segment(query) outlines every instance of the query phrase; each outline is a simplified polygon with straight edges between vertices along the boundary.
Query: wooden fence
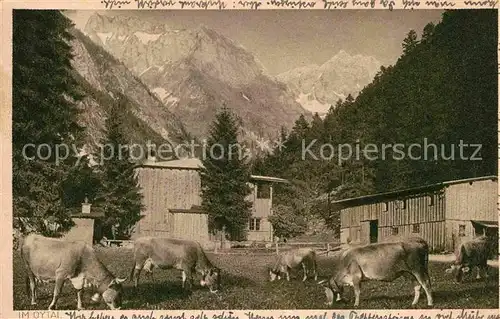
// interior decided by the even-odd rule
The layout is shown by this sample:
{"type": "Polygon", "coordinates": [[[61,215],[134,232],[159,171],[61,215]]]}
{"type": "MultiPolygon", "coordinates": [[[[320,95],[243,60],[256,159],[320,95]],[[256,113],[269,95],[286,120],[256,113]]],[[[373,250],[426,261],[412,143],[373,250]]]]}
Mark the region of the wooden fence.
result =
{"type": "Polygon", "coordinates": [[[236,242],[229,245],[231,248],[222,249],[223,244],[217,243],[215,245],[214,253],[219,254],[252,254],[250,253],[259,254],[276,254],[276,255],[289,250],[299,248],[314,248],[318,255],[324,255],[328,256],[331,251],[337,250],[336,248],[340,246],[340,242],[298,242],[276,243],[248,243],[236,242]]]}
{"type": "MultiPolygon", "coordinates": [[[[221,244],[214,241],[213,249],[207,249],[217,254],[274,254],[278,255],[283,252],[298,248],[314,248],[318,255],[324,255],[328,256],[330,252],[335,251],[341,244],[338,242],[298,242],[276,243],[259,243],[257,244],[249,242],[238,242],[228,243],[227,248],[222,248],[221,244]]],[[[129,240],[117,240],[103,239],[99,243],[105,247],[117,246],[120,247],[129,247],[133,245],[133,241],[129,240]]]]}

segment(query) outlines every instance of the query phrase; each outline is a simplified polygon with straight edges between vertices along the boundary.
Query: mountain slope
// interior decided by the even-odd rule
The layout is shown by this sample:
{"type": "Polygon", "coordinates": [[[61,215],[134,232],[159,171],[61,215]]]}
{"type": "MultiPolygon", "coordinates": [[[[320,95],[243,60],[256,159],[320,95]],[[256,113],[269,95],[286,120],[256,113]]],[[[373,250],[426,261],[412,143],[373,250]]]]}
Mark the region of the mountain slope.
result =
{"type": "Polygon", "coordinates": [[[349,94],[355,97],[361,89],[372,81],[375,75],[379,71],[381,64],[375,58],[359,55],[352,56],[342,50],[322,65],[311,65],[290,70],[277,76],[278,80],[286,84],[293,92],[298,102],[305,108],[312,112],[326,113],[330,105],[334,105],[338,99],[344,99],[349,94]]]}
{"type": "Polygon", "coordinates": [[[173,30],[165,25],[154,25],[133,17],[121,16],[112,17],[95,14],[88,20],[85,31],[91,39],[115,56],[134,72],[162,101],[168,109],[179,117],[189,132],[200,138],[207,137],[208,128],[217,110],[224,104],[233,109],[243,122],[242,130],[261,137],[272,137],[277,135],[281,126],[291,128],[301,113],[310,114],[300,106],[286,86],[276,81],[266,73],[265,69],[253,55],[237,44],[212,30],[202,26],[193,30],[173,30]]]}
{"type": "Polygon", "coordinates": [[[84,111],[80,119],[81,123],[87,128],[87,142],[90,149],[95,149],[103,135],[104,122],[111,105],[120,94],[126,99],[124,112],[128,113],[127,123],[123,123],[126,130],[126,136],[133,143],[145,144],[149,140],[155,143],[166,143],[174,146],[186,139],[187,135],[184,126],[176,116],[167,110],[159,99],[136,77],[121,63],[100,47],[95,44],[79,30],[70,30],[75,37],[71,44],[74,56],[72,63],[75,72],[74,76],[85,91],[86,96],[82,103],[81,107],[84,111]]]}

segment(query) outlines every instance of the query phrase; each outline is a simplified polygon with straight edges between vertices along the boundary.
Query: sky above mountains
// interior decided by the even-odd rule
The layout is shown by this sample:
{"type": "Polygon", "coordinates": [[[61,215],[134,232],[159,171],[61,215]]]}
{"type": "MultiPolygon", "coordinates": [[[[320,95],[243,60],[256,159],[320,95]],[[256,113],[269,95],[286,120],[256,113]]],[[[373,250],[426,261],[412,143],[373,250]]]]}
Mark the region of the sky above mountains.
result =
{"type": "MultiPolygon", "coordinates": [[[[295,68],[313,64],[323,64],[342,49],[352,55],[359,54],[374,57],[385,65],[394,64],[402,52],[401,43],[409,30],[414,29],[420,35],[424,26],[430,22],[439,23],[442,10],[393,10],[342,10],[334,11],[312,10],[270,10],[252,11],[248,10],[206,11],[181,10],[171,11],[162,10],[150,11],[126,11],[98,11],[103,15],[129,15],[153,22],[163,23],[174,29],[193,28],[204,25],[237,42],[255,55],[271,74],[275,75],[295,68]]],[[[65,12],[71,18],[79,29],[83,30],[88,19],[95,11],[79,11],[65,12]]]]}

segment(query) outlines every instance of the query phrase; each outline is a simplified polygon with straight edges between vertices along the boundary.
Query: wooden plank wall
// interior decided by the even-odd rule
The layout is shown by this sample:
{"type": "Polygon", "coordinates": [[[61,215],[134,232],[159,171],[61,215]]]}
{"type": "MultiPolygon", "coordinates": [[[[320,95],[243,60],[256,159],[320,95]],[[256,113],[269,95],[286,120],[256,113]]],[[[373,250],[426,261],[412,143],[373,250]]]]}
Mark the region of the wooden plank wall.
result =
{"type": "Polygon", "coordinates": [[[257,198],[258,184],[250,183],[250,186],[253,192],[246,198],[253,203],[252,210],[252,217],[256,217],[261,218],[259,231],[252,231],[248,230],[247,235],[247,241],[273,241],[272,226],[268,219],[272,212],[272,185],[270,182],[270,198],[257,198]]]}
{"type": "MultiPolygon", "coordinates": [[[[196,170],[156,168],[146,167],[139,167],[137,171],[138,180],[141,187],[144,197],[143,201],[145,206],[143,213],[144,217],[139,223],[136,233],[141,236],[147,235],[156,236],[172,236],[172,231],[177,227],[183,227],[182,224],[188,224],[192,222],[194,217],[187,217],[187,216],[172,218],[169,209],[189,209],[193,205],[201,205],[201,200],[200,191],[201,183],[200,176],[196,170]]],[[[199,232],[204,232],[206,227],[200,225],[199,232]]]]}
{"type": "Polygon", "coordinates": [[[465,240],[470,239],[474,237],[474,229],[471,222],[468,220],[446,220],[446,228],[445,249],[451,252],[455,250],[460,243],[465,240]],[[464,236],[460,236],[459,231],[460,225],[464,225],[465,229],[464,236]]]}
{"type": "Polygon", "coordinates": [[[91,245],[93,244],[94,232],[94,220],[89,218],[71,218],[75,224],[68,232],[64,234],[62,238],[68,241],[83,241],[91,245]]]}
{"type": "Polygon", "coordinates": [[[484,180],[471,183],[462,183],[448,186],[446,190],[446,219],[451,220],[475,220],[498,221],[497,205],[498,189],[498,181],[484,180]]]}
{"type": "Polygon", "coordinates": [[[190,213],[170,213],[171,219],[171,236],[177,238],[183,238],[188,239],[195,240],[199,242],[205,242],[209,240],[208,219],[208,214],[190,213]]]}
{"type": "Polygon", "coordinates": [[[378,234],[378,240],[381,241],[389,237],[393,236],[393,227],[398,227],[398,235],[417,235],[426,239],[433,250],[440,250],[444,248],[445,236],[445,201],[442,192],[432,192],[434,193],[415,195],[410,197],[369,204],[346,208],[341,211],[341,227],[344,239],[350,238],[353,242],[364,243],[369,243],[369,220],[378,220],[379,225],[378,234]],[[415,234],[413,224],[418,224],[419,232],[415,234]],[[406,207],[403,202],[406,201],[406,207]]]}
{"type": "MultiPolygon", "coordinates": [[[[442,251],[445,247],[446,228],[445,221],[436,221],[434,222],[430,222],[420,223],[419,229],[419,233],[414,233],[412,224],[398,226],[398,236],[417,236],[421,237],[426,240],[429,245],[430,251],[442,251]]],[[[382,240],[389,238],[393,236],[392,229],[394,227],[387,226],[379,228],[379,239],[382,240]]]]}
{"type": "Polygon", "coordinates": [[[262,218],[260,222],[260,230],[258,231],[248,231],[247,234],[247,240],[250,241],[271,241],[273,240],[272,231],[272,226],[268,219],[266,218],[262,218]]]}

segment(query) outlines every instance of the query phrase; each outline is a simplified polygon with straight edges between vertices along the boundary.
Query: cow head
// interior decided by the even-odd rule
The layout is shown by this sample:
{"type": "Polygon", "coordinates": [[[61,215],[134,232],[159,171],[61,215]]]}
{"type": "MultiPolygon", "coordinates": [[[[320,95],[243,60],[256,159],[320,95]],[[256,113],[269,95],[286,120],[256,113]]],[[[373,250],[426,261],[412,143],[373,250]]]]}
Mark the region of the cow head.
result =
{"type": "MultiPolygon", "coordinates": [[[[107,306],[112,310],[119,310],[122,305],[122,298],[123,292],[122,283],[128,279],[124,278],[125,279],[118,278],[114,278],[108,285],[106,289],[102,294],[102,297],[107,306]]],[[[101,298],[97,292],[92,298],[93,301],[96,302],[101,298]]]]}
{"type": "Polygon", "coordinates": [[[221,278],[220,269],[215,267],[213,267],[206,271],[202,274],[202,278],[200,281],[200,285],[203,287],[208,287],[212,293],[216,293],[220,288],[220,284],[221,278]]]}
{"type": "Polygon", "coordinates": [[[334,296],[337,295],[341,294],[343,290],[342,288],[343,287],[338,285],[334,279],[335,278],[331,278],[328,280],[323,280],[317,283],[324,287],[324,289],[327,301],[327,304],[332,305],[334,300],[334,296]]]}
{"type": "Polygon", "coordinates": [[[452,264],[450,267],[445,270],[446,273],[454,275],[457,282],[461,282],[463,277],[463,274],[469,272],[470,270],[470,268],[466,266],[464,267],[461,265],[452,264]]]}
{"type": "Polygon", "coordinates": [[[269,275],[270,279],[269,277],[270,282],[272,282],[276,280],[276,279],[279,280],[281,279],[281,274],[286,272],[285,266],[280,266],[279,268],[273,267],[272,267],[268,269],[269,275]]]}

